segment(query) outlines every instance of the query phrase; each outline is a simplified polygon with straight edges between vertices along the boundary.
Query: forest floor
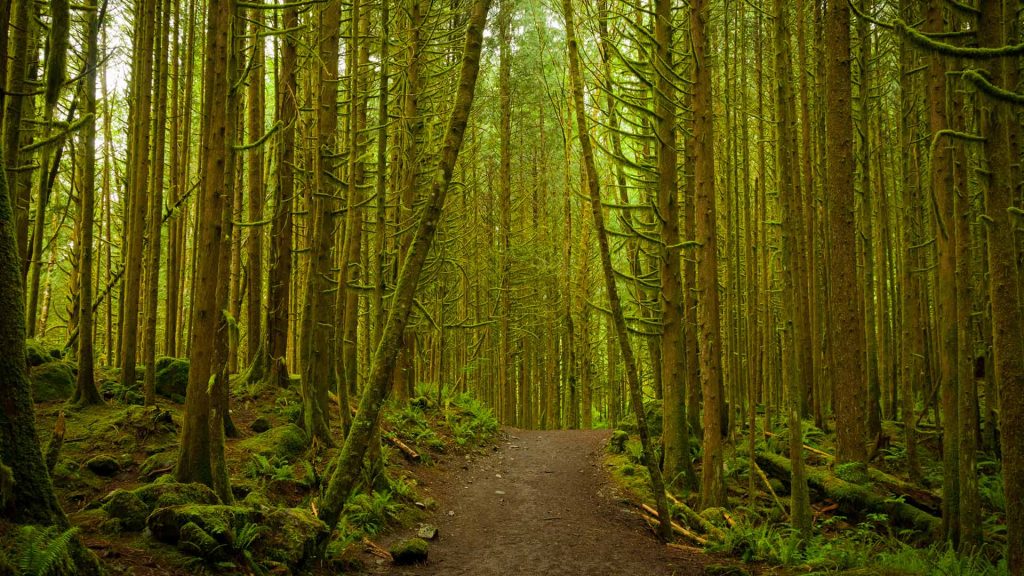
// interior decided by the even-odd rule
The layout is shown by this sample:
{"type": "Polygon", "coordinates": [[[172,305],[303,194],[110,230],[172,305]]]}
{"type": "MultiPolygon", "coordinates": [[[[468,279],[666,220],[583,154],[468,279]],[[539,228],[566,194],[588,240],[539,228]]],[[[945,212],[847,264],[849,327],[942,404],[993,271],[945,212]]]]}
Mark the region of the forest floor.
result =
{"type": "Polygon", "coordinates": [[[699,550],[661,545],[621,489],[614,484],[602,461],[610,430],[541,431],[507,429],[489,453],[461,463],[455,460],[422,472],[421,484],[440,503],[431,521],[438,526],[438,538],[430,546],[428,560],[424,565],[402,568],[381,564],[378,573],[418,575],[530,576],[589,575],[681,576],[704,574],[703,565],[707,558],[699,550]]]}

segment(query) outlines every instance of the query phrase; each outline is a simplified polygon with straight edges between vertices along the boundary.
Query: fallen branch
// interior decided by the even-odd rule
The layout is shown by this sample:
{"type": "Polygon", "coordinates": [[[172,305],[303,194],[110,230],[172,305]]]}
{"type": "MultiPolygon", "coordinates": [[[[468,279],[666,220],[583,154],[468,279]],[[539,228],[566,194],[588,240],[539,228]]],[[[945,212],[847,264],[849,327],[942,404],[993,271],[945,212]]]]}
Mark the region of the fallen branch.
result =
{"type": "Polygon", "coordinates": [[[366,551],[372,554],[388,561],[393,561],[393,557],[389,552],[366,537],[363,537],[362,542],[366,549],[366,551]]]}
{"type": "Polygon", "coordinates": [[[703,532],[712,536],[717,539],[724,539],[724,532],[712,524],[693,510],[683,502],[679,500],[670,493],[666,492],[669,499],[685,516],[688,523],[699,527],[703,532]]]}
{"type": "Polygon", "coordinates": [[[762,469],[755,460],[753,463],[754,468],[762,480],[775,502],[783,513],[784,517],[788,518],[788,512],[771,485],[768,478],[762,469]]]}
{"type": "MultiPolygon", "coordinates": [[[[683,527],[672,520],[670,524],[673,531],[686,538],[703,546],[708,544],[707,539],[683,527]]],[[[641,508],[648,514],[640,514],[648,521],[655,525],[660,524],[659,516],[655,509],[646,504],[640,504],[641,508]]]]}

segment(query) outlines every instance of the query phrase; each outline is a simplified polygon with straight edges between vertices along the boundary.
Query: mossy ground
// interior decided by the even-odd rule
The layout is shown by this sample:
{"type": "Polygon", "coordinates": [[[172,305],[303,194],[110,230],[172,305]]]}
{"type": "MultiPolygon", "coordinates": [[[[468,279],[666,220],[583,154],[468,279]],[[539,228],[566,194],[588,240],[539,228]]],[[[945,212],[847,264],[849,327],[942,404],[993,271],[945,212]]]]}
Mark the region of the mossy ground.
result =
{"type": "MultiPolygon", "coordinates": [[[[801,541],[789,527],[787,513],[789,507],[788,478],[779,481],[767,473],[779,499],[772,497],[760,475],[750,467],[745,430],[726,446],[725,475],[729,504],[723,539],[710,538],[705,551],[719,558],[724,566],[738,566],[752,574],[824,574],[904,576],[929,576],[933,574],[955,574],[979,576],[1006,576],[1007,570],[1002,554],[1005,541],[1004,522],[1005,504],[1001,497],[1001,478],[993,457],[979,454],[979,479],[986,536],[982,549],[971,555],[960,554],[930,538],[898,526],[883,512],[842,510],[824,494],[810,493],[815,526],[810,540],[801,541]],[[750,474],[754,474],[755,494],[750,493],[750,474]]],[[[905,499],[898,488],[912,487],[917,504],[930,511],[930,504],[941,502],[937,489],[941,484],[942,467],[939,438],[930,429],[926,418],[918,438],[923,479],[913,484],[907,475],[907,464],[901,425],[887,420],[883,425],[883,442],[877,447],[868,472],[838,469],[826,454],[834,454],[835,435],[821,430],[808,421],[803,422],[803,444],[814,449],[803,453],[810,472],[838,476],[877,493],[883,499],[905,499]]],[[[642,463],[639,442],[633,434],[620,448],[610,445],[604,463],[616,485],[628,493],[632,500],[653,503],[648,474],[642,463]]],[[[755,450],[787,455],[789,432],[783,421],[764,433],[762,417],[759,413],[755,450]]],[[[696,510],[699,495],[676,487],[672,495],[696,510]]],[[[698,532],[682,513],[674,513],[675,521],[698,532]]],[[[694,462],[699,474],[700,454],[693,450],[694,462]]]]}
{"type": "MultiPolygon", "coordinates": [[[[66,438],[53,474],[58,497],[82,540],[96,553],[112,574],[191,575],[204,571],[211,573],[256,573],[253,567],[288,573],[288,563],[303,554],[281,557],[282,543],[270,544],[276,538],[298,538],[306,529],[285,530],[301,524],[299,516],[313,518],[327,466],[340,448],[340,432],[336,447],[308,449],[300,429],[293,425],[300,403],[296,385],[283,389],[243,383],[240,377],[233,385],[231,416],[240,435],[226,440],[225,454],[237,507],[261,512],[257,517],[282,528],[271,537],[257,527],[230,526],[233,542],[244,528],[253,542],[203,560],[185,545],[164,544],[140,529],[138,500],[121,495],[111,505],[107,497],[116,490],[133,491],[150,509],[204,499],[200,496],[165,492],[176,460],[183,405],[158,396],[158,407],[138,407],[135,395],[118,394],[109,386],[105,405],[85,408],[74,407],[59,399],[36,404],[41,441],[46,445],[59,413],[65,413],[66,438]],[[121,467],[112,477],[99,477],[83,464],[101,453],[112,457],[121,467]],[[270,422],[271,429],[259,435],[249,428],[258,417],[270,422]],[[107,510],[115,510],[127,519],[115,519],[107,510]]],[[[367,560],[361,538],[375,538],[399,526],[411,526],[421,520],[432,499],[419,494],[417,475],[443,454],[458,454],[486,442],[497,430],[497,423],[485,408],[471,399],[446,395],[442,404],[418,398],[401,408],[390,407],[384,417],[386,431],[421,454],[420,462],[412,463],[385,441],[380,449],[385,466],[364,474],[361,490],[353,497],[330,546],[336,557],[304,567],[302,573],[334,573],[339,563],[350,567],[367,560]]],[[[337,404],[332,405],[332,425],[340,422],[337,404]]],[[[114,375],[101,373],[98,382],[115,380],[114,375]]],[[[8,539],[0,534],[0,546],[8,539]]]]}

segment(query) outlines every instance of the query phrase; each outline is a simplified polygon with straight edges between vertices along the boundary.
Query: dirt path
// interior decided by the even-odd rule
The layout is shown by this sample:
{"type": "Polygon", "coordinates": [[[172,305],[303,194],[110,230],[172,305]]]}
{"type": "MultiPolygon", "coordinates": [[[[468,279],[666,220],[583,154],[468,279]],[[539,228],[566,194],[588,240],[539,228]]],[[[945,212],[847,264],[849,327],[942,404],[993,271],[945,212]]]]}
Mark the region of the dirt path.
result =
{"type": "Polygon", "coordinates": [[[622,499],[603,468],[601,455],[608,431],[534,431],[508,429],[494,452],[462,464],[455,462],[424,478],[425,486],[440,504],[432,521],[439,529],[439,538],[431,543],[428,563],[419,567],[391,568],[389,573],[414,575],[533,576],[695,576],[703,573],[700,555],[660,545],[643,522],[622,499]]]}

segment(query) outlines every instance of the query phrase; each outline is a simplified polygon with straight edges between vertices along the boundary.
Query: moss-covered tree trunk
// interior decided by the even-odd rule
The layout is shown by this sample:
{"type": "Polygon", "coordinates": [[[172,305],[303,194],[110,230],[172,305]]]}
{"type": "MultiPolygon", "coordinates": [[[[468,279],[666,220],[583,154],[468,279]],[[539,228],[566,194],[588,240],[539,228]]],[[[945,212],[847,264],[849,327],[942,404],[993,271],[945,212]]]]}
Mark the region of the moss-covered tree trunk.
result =
{"type": "MultiPolygon", "coordinates": [[[[1000,390],[1000,432],[1003,439],[1002,449],[1007,531],[1007,555],[1010,574],[1024,574],[1024,506],[1018,505],[1024,498],[1024,421],[1024,322],[1021,310],[1021,280],[1015,260],[1014,237],[1014,216],[1010,211],[1020,199],[1015,192],[1020,186],[1020,171],[1012,169],[1020,157],[1020,143],[1013,110],[993,98],[983,98],[982,128],[988,178],[985,194],[986,229],[988,249],[989,282],[995,374],[1000,390]]],[[[1017,10],[1017,3],[998,0],[982,0],[978,39],[982,46],[997,46],[1018,41],[1005,35],[1017,10]]],[[[1016,59],[990,61],[988,65],[993,81],[1002,86],[1014,87],[1016,59]]]]}
{"type": "Polygon", "coordinates": [[[199,200],[199,211],[193,327],[190,336],[190,367],[179,453],[175,474],[179,482],[200,482],[210,487],[227,503],[232,497],[223,463],[223,441],[224,403],[217,398],[220,387],[217,383],[218,361],[217,340],[228,337],[217,292],[222,284],[221,253],[224,244],[226,191],[231,189],[231,163],[229,157],[233,152],[234,124],[229,114],[230,62],[230,27],[235,8],[235,0],[213,0],[208,6],[203,108],[204,124],[202,138],[206,153],[202,167],[203,178],[199,200]]]}
{"type": "Polygon", "coordinates": [[[629,337],[621,302],[616,284],[616,275],[613,267],[607,231],[605,227],[601,196],[600,180],[597,172],[584,103],[584,92],[572,0],[562,0],[564,13],[571,88],[571,100],[574,110],[576,130],[581,150],[592,215],[596,230],[603,273],[612,316],[622,358],[624,363],[643,453],[643,461],[648,470],[660,520],[659,535],[663,540],[671,539],[671,519],[668,508],[663,479],[647,424],[642,398],[642,393],[635,356],[629,337]]]}
{"type": "Polygon", "coordinates": [[[334,472],[329,480],[320,511],[319,517],[330,527],[334,527],[355,484],[379,417],[382,404],[387,394],[404,332],[412,306],[417,284],[439,223],[445,199],[452,177],[472,105],[479,68],[483,31],[491,0],[475,0],[471,9],[457,90],[438,163],[439,170],[422,211],[409,252],[398,278],[391,310],[380,341],[373,356],[369,378],[362,394],[358,410],[340,454],[336,458],[334,472]]]}

